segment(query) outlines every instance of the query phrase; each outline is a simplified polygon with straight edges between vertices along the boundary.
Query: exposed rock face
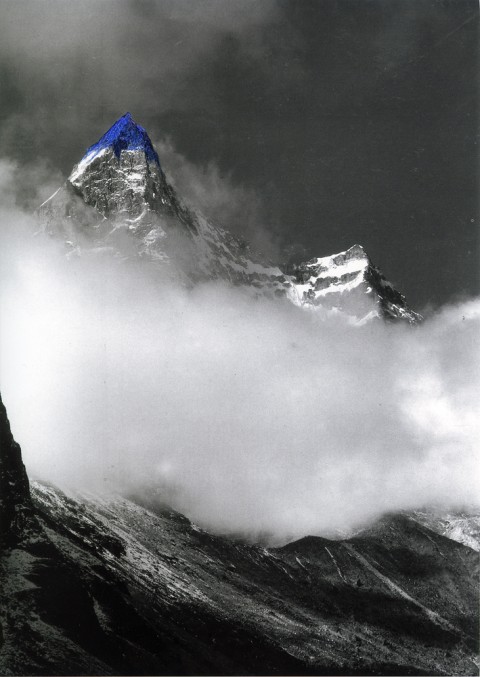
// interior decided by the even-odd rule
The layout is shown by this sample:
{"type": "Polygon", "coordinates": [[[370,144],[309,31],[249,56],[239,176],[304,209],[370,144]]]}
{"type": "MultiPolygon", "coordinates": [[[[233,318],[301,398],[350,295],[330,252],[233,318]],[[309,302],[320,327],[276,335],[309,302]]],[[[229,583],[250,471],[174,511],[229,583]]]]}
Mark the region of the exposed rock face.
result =
{"type": "Polygon", "coordinates": [[[315,258],[294,268],[295,286],[303,303],[315,306],[326,305],[348,312],[360,306],[363,298],[366,314],[364,319],[377,316],[389,320],[405,320],[414,325],[421,320],[421,316],[410,309],[407,305],[404,298],[372,263],[362,246],[357,244],[344,252],[323,258],[315,258]]]}
{"type": "Polygon", "coordinates": [[[182,218],[182,209],[160,166],[159,159],[145,130],[134,122],[131,116],[128,112],[117,121],[98,142],[89,148],[80,163],[75,166],[67,182],[83,200],[86,204],[95,208],[104,218],[124,216],[129,222],[152,219],[154,214],[161,216],[172,216],[182,218]]]}
{"type": "Polygon", "coordinates": [[[12,434],[5,407],[0,397],[0,543],[12,544],[21,537],[23,531],[31,519],[32,509],[28,477],[22,459],[20,446],[15,441],[12,434]]]}
{"type": "Polygon", "coordinates": [[[134,220],[145,216],[149,211],[170,216],[178,215],[181,211],[172,189],[167,183],[165,176],[158,163],[150,161],[143,150],[122,151],[118,158],[112,148],[105,148],[91,158],[88,162],[84,160],[75,167],[68,180],[82,197],[85,203],[96,208],[103,216],[108,217],[124,213],[128,219],[134,220]]]}
{"type": "Polygon", "coordinates": [[[251,289],[254,293],[285,297],[295,304],[309,309],[321,306],[342,311],[355,321],[364,322],[376,317],[417,322],[421,317],[409,309],[403,298],[371,263],[363,249],[358,244],[343,253],[299,264],[291,275],[268,263],[250,249],[247,243],[211,223],[200,214],[184,205],[167,181],[154,148],[145,130],[134,122],[128,113],[115,123],[99,141],[88,149],[84,157],[74,168],[65,185],[39,208],[40,217],[47,231],[63,237],[75,252],[110,250],[117,257],[125,258],[124,243],[127,236],[137,255],[162,265],[171,277],[189,285],[198,281],[219,278],[251,289]]]}

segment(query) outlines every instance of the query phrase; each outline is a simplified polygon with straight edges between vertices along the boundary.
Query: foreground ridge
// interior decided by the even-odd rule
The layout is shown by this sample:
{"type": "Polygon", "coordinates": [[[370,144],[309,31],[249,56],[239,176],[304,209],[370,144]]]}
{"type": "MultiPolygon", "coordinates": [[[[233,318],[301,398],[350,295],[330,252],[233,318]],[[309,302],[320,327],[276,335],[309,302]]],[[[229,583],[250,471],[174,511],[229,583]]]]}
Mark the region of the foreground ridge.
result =
{"type": "Polygon", "coordinates": [[[208,533],[165,505],[156,493],[139,498],[88,494],[68,495],[52,486],[33,481],[32,492],[40,532],[11,551],[0,553],[2,590],[0,658],[1,674],[232,674],[363,675],[384,674],[415,675],[474,674],[478,634],[475,573],[478,557],[471,549],[437,534],[404,515],[389,515],[353,538],[337,541],[309,536],[279,548],[266,548],[208,533]]]}

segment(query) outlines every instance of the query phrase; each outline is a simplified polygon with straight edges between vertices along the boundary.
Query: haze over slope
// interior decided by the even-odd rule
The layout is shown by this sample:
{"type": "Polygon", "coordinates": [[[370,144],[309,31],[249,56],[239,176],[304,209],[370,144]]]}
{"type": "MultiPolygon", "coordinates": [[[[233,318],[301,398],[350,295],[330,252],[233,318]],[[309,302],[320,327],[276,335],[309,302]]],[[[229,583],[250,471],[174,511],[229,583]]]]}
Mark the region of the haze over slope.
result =
{"type": "Polygon", "coordinates": [[[433,502],[458,506],[476,501],[475,441],[480,437],[474,409],[479,395],[476,343],[480,320],[480,307],[477,301],[445,309],[419,327],[388,326],[380,322],[354,328],[339,316],[307,312],[281,300],[256,299],[221,282],[200,284],[190,291],[158,279],[155,269],[138,260],[122,265],[106,255],[66,259],[60,246],[42,236],[32,237],[36,224],[4,197],[2,215],[0,358],[2,390],[29,473],[60,483],[98,488],[138,490],[146,485],[160,487],[167,501],[199,522],[220,530],[270,533],[279,539],[352,527],[387,510],[416,507],[433,502]]]}

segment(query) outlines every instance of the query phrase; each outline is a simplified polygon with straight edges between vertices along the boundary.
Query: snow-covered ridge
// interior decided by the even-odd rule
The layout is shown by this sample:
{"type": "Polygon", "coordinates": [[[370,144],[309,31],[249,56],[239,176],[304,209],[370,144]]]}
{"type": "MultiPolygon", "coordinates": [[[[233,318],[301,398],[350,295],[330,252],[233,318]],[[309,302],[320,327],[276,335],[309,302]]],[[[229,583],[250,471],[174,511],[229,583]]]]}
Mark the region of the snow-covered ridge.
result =
{"type": "Polygon", "coordinates": [[[364,269],[369,263],[368,257],[365,251],[361,245],[356,244],[345,251],[322,258],[316,258],[304,264],[307,270],[312,270],[312,274],[315,273],[317,277],[326,277],[331,275],[334,270],[338,276],[352,272],[357,272],[364,269]]]}
{"type": "Polygon", "coordinates": [[[297,269],[297,290],[306,301],[314,302],[321,296],[334,292],[350,291],[360,284],[364,278],[365,271],[369,264],[369,260],[361,245],[355,245],[348,250],[326,257],[313,259],[307,263],[301,264],[297,269]]]}
{"type": "Polygon", "coordinates": [[[387,319],[402,319],[414,324],[421,320],[420,316],[409,309],[403,297],[373,264],[362,246],[356,244],[347,250],[327,257],[313,259],[294,267],[295,287],[302,303],[314,306],[334,306],[348,312],[352,305],[364,307],[365,313],[361,319],[380,317],[387,319]]]}
{"type": "Polygon", "coordinates": [[[185,205],[168,182],[147,133],[126,113],[87,151],[82,159],[74,168],[65,185],[40,207],[39,212],[46,229],[53,234],[62,236],[78,254],[85,245],[85,236],[91,238],[93,249],[104,252],[109,247],[119,258],[124,256],[118,249],[119,237],[126,233],[131,237],[139,255],[167,267],[173,276],[188,284],[207,279],[220,278],[249,288],[258,293],[285,297],[295,304],[310,309],[322,307],[339,311],[359,324],[375,318],[400,319],[416,324],[420,317],[409,309],[404,299],[371,262],[363,248],[357,244],[343,252],[305,262],[294,267],[293,274],[288,274],[252,252],[247,244],[226,230],[215,226],[194,209],[185,205]]]}

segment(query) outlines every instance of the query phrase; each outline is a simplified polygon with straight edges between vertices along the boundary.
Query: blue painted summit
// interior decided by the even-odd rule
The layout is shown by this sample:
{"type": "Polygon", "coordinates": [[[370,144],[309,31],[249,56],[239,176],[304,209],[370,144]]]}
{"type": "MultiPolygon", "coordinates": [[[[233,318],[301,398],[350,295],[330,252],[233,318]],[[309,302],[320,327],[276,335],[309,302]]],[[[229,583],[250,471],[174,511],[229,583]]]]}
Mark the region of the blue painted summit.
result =
{"type": "Polygon", "coordinates": [[[143,150],[148,160],[155,162],[159,165],[159,158],[145,129],[134,122],[130,113],[127,113],[117,120],[112,126],[99,140],[99,141],[87,149],[85,156],[95,154],[104,149],[109,147],[113,148],[115,155],[119,157],[122,150],[143,150]]]}

